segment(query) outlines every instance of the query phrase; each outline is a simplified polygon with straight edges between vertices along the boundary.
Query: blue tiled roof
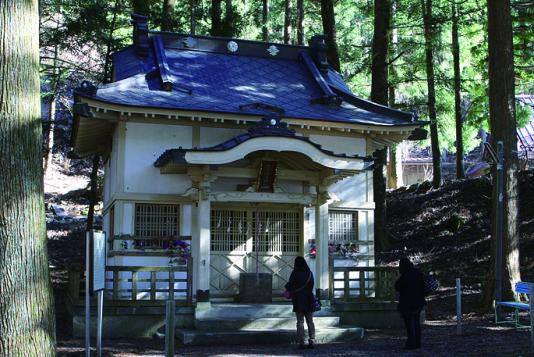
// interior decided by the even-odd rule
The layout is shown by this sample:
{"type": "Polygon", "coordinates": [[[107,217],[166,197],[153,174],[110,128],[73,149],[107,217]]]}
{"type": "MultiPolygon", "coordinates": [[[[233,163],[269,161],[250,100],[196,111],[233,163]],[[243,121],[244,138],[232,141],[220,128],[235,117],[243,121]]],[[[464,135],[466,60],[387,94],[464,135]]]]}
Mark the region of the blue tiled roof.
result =
{"type": "MultiPolygon", "coordinates": [[[[259,52],[255,53],[250,41],[243,41],[248,47],[248,53],[215,51],[188,48],[183,45],[177,45],[183,37],[176,37],[174,43],[169,36],[165,37],[163,54],[166,62],[166,76],[172,83],[172,90],[166,91],[162,87],[154,45],[150,49],[147,55],[139,55],[134,45],[115,53],[114,58],[115,82],[100,86],[92,98],[104,102],[128,106],[157,108],[207,112],[263,115],[265,111],[257,108],[249,107],[240,110],[240,106],[255,103],[260,103],[284,109],[284,117],[375,125],[403,125],[426,124],[417,120],[409,113],[398,111],[356,98],[338,73],[332,69],[322,72],[323,88],[303,61],[302,56],[268,56],[263,53],[269,44],[256,42],[259,52]],[[317,103],[314,99],[324,97],[324,82],[342,99],[340,106],[317,103]]],[[[294,53],[311,50],[306,47],[287,46],[294,53]]],[[[285,45],[275,45],[283,50],[285,45]]],[[[79,91],[80,96],[89,96],[79,91]]],[[[205,43],[210,38],[203,38],[205,43]]],[[[233,40],[241,45],[240,40],[233,40]]]]}

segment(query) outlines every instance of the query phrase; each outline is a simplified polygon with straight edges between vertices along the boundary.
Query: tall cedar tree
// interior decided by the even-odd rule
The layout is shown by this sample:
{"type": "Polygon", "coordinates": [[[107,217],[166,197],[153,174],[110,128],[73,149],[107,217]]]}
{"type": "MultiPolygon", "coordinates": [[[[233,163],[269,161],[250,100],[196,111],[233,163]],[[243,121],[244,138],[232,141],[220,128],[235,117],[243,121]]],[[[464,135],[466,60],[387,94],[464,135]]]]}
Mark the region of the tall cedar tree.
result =
{"type": "Polygon", "coordinates": [[[339,72],[340,70],[340,63],[337,46],[336,39],[335,16],[334,11],[333,0],[321,0],[321,14],[323,26],[323,31],[326,37],[325,40],[328,50],[327,55],[328,59],[328,63],[335,69],[339,72]]]}
{"type": "Polygon", "coordinates": [[[146,0],[132,0],[132,6],[134,13],[140,14],[142,15],[149,16],[150,13],[149,8],[150,10],[149,2],[146,0]]]}
{"type": "Polygon", "coordinates": [[[424,26],[425,49],[426,65],[426,70],[428,94],[428,108],[430,123],[431,144],[433,168],[433,179],[432,183],[434,188],[438,188],[441,184],[441,158],[438,134],[436,107],[435,80],[434,75],[434,69],[433,48],[435,32],[434,29],[432,10],[432,0],[421,0],[421,4],[424,26]]]}
{"type": "Polygon", "coordinates": [[[53,296],[49,273],[45,221],[41,143],[39,57],[39,17],[37,0],[0,1],[0,49],[0,153],[0,330],[0,355],[5,356],[55,356],[55,324],[53,296]]]}
{"type": "Polygon", "coordinates": [[[268,26],[269,14],[269,0],[262,0],[262,40],[266,42],[269,40],[269,30],[268,26]]]}
{"type": "Polygon", "coordinates": [[[465,178],[464,171],[463,158],[464,152],[463,145],[462,122],[461,93],[460,54],[458,32],[458,6],[454,0],[452,2],[452,48],[454,71],[454,84],[455,106],[456,145],[456,178],[461,179],[465,178]]]}
{"type": "Polygon", "coordinates": [[[212,0],[211,3],[211,30],[210,32],[212,36],[220,36],[221,34],[222,29],[221,18],[221,0],[212,0]]]}
{"type": "Polygon", "coordinates": [[[284,44],[289,44],[291,40],[291,30],[292,32],[291,26],[292,8],[292,4],[291,0],[285,0],[284,5],[284,21],[283,40],[284,44]]]}
{"type": "Polygon", "coordinates": [[[196,16],[197,0],[190,0],[190,31],[191,35],[195,35],[196,33],[196,16]]]}
{"type": "MultiPolygon", "coordinates": [[[[372,46],[372,70],[371,101],[388,106],[388,70],[387,66],[388,52],[388,45],[390,25],[390,5],[388,0],[374,0],[374,32],[372,46]]],[[[373,185],[375,205],[375,220],[374,229],[375,239],[378,249],[383,250],[387,247],[387,233],[385,229],[386,217],[386,182],[383,171],[386,162],[387,148],[381,148],[375,152],[374,156],[375,160],[375,164],[373,172],[373,185]]]]}
{"type": "Polygon", "coordinates": [[[161,26],[161,30],[164,31],[168,31],[172,32],[177,30],[176,27],[173,15],[174,9],[176,4],[176,0],[164,0],[163,3],[162,7],[161,26]]]}
{"type": "MultiPolygon", "coordinates": [[[[504,221],[503,254],[504,268],[503,281],[506,285],[503,289],[503,297],[507,298],[512,296],[511,288],[516,282],[521,280],[519,263],[518,200],[517,171],[518,167],[515,108],[514,67],[512,32],[512,24],[510,10],[510,2],[506,0],[488,0],[487,6],[488,10],[489,94],[491,142],[493,147],[497,148],[497,142],[502,140],[504,148],[504,221]]],[[[484,306],[490,309],[495,285],[495,277],[494,264],[490,264],[490,271],[485,289],[484,300],[484,306]]],[[[493,247],[495,252],[496,238],[497,234],[495,222],[496,212],[493,204],[492,221],[492,227],[493,247]]],[[[493,203],[497,198],[497,192],[496,185],[493,185],[493,203]]]]}
{"type": "Polygon", "coordinates": [[[300,45],[304,45],[304,0],[297,0],[297,44],[300,45]]]}

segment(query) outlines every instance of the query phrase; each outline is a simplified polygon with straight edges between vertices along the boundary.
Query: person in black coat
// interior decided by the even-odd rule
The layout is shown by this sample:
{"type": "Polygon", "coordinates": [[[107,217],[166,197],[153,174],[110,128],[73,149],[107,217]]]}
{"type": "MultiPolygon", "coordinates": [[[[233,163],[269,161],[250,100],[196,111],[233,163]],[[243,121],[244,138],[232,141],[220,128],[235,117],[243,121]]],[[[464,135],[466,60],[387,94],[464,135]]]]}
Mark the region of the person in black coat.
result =
{"type": "Polygon", "coordinates": [[[423,308],[426,304],[424,290],[424,276],[419,270],[415,268],[411,261],[407,258],[402,258],[399,262],[399,268],[400,276],[394,285],[399,297],[398,309],[405,323],[407,338],[405,349],[415,349],[421,347],[421,338],[420,315],[423,308]]]}
{"type": "Polygon", "coordinates": [[[290,292],[293,306],[293,312],[295,312],[297,320],[297,334],[299,346],[301,349],[305,348],[304,341],[304,320],[306,320],[308,331],[309,343],[308,347],[313,349],[315,342],[315,328],[313,320],[314,304],[314,296],[313,292],[314,284],[314,276],[302,255],[295,258],[294,269],[291,274],[288,282],[285,286],[286,290],[290,292]]]}

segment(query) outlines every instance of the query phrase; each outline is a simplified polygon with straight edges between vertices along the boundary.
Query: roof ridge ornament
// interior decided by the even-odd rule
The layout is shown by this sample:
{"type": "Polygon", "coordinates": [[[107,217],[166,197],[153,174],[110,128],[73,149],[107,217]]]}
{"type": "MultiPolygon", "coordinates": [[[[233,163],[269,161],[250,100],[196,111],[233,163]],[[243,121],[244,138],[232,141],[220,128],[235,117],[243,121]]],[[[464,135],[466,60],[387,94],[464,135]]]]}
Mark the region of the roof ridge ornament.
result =
{"type": "Polygon", "coordinates": [[[325,35],[315,35],[311,37],[310,42],[309,43],[313,58],[319,70],[323,74],[327,74],[329,66],[327,59],[327,52],[328,48],[325,41],[325,35]]]}
{"type": "Polygon", "coordinates": [[[137,54],[141,56],[147,56],[150,46],[148,34],[149,32],[148,21],[148,17],[141,14],[133,13],[132,12],[131,17],[132,18],[131,23],[133,26],[133,42],[136,49],[137,54]]]}

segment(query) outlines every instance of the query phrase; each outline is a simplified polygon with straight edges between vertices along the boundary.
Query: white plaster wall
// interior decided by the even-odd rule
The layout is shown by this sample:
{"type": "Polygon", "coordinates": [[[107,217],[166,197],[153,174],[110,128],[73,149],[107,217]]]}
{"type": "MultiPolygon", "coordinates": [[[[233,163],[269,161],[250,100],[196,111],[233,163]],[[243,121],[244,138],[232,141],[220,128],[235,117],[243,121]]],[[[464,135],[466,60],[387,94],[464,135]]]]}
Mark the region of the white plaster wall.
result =
{"type": "Polygon", "coordinates": [[[238,135],[247,132],[245,130],[225,128],[200,127],[200,147],[204,148],[219,144],[238,135]]]}
{"type": "Polygon", "coordinates": [[[372,190],[372,175],[368,172],[363,172],[346,178],[331,185],[328,189],[329,192],[333,192],[341,200],[335,203],[335,207],[348,207],[355,208],[365,202],[371,202],[372,198],[369,193],[369,190],[372,190]]]}
{"type": "Polygon", "coordinates": [[[306,207],[304,210],[304,243],[303,248],[304,256],[312,272],[316,275],[316,258],[310,258],[309,253],[311,247],[310,240],[315,239],[315,209],[306,207]]]}
{"type": "Polygon", "coordinates": [[[290,193],[303,193],[303,187],[302,182],[298,181],[280,180],[276,180],[275,185],[276,186],[282,189],[283,192],[290,193]]]}
{"type": "Polygon", "coordinates": [[[248,179],[223,178],[219,178],[214,182],[212,183],[211,187],[212,191],[237,191],[237,185],[246,185],[250,184],[248,179]]]}
{"type": "Polygon", "coordinates": [[[145,193],[181,194],[191,186],[191,181],[187,175],[162,175],[159,169],[153,166],[156,159],[166,150],[180,147],[189,148],[192,142],[192,131],[190,126],[138,123],[127,123],[126,127],[125,140],[124,188],[126,192],[145,193]]]}
{"type": "Polygon", "coordinates": [[[366,142],[364,138],[345,137],[329,135],[312,135],[308,136],[310,140],[315,143],[321,145],[323,149],[332,151],[337,154],[357,155],[366,156],[366,142]]]}

